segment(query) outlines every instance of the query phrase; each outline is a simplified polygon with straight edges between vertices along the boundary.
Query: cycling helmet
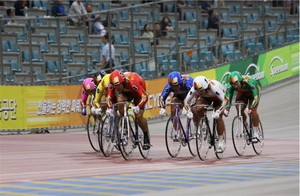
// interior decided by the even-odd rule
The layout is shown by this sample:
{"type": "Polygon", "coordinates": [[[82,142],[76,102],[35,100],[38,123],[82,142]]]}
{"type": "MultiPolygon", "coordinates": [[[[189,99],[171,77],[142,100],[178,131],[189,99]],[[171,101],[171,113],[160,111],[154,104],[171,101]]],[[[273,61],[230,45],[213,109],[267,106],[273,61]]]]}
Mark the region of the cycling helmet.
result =
{"type": "Polygon", "coordinates": [[[94,79],[92,78],[87,78],[83,81],[82,85],[83,89],[88,92],[90,92],[94,90],[95,90],[96,86],[94,82],[94,79]]]}
{"type": "Polygon", "coordinates": [[[94,82],[97,84],[99,84],[103,78],[107,73],[103,70],[101,71],[96,72],[93,76],[94,82]]]}
{"type": "Polygon", "coordinates": [[[194,79],[193,84],[193,86],[195,90],[204,90],[208,88],[209,84],[209,83],[206,77],[202,76],[198,76],[194,79]]]}
{"type": "Polygon", "coordinates": [[[125,77],[123,72],[118,70],[113,71],[110,75],[110,83],[115,86],[117,86],[121,84],[125,81],[125,77]]]}
{"type": "Polygon", "coordinates": [[[171,72],[168,76],[168,83],[171,85],[176,86],[174,85],[179,85],[183,83],[182,76],[180,72],[174,71],[175,72],[171,72]]]}
{"type": "Polygon", "coordinates": [[[241,73],[237,71],[233,71],[233,73],[232,71],[229,77],[229,82],[232,84],[238,81],[241,82],[242,82],[243,78],[241,73]]]}

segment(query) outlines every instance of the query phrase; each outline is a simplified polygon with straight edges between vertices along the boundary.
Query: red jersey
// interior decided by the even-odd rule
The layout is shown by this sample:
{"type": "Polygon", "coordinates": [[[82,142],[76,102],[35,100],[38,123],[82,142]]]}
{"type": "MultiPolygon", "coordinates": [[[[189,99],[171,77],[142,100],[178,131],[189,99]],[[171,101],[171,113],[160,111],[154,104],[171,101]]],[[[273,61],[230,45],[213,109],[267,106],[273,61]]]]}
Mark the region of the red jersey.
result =
{"type": "MultiPolygon", "coordinates": [[[[136,105],[139,106],[141,108],[143,108],[145,104],[146,104],[148,100],[148,96],[146,92],[146,84],[143,78],[137,74],[133,72],[126,72],[124,73],[125,79],[125,83],[122,92],[128,94],[135,99],[140,99],[140,102],[136,105]]],[[[107,94],[108,92],[107,100],[108,106],[111,107],[113,101],[118,92],[111,83],[110,85],[109,83],[107,94]]]]}

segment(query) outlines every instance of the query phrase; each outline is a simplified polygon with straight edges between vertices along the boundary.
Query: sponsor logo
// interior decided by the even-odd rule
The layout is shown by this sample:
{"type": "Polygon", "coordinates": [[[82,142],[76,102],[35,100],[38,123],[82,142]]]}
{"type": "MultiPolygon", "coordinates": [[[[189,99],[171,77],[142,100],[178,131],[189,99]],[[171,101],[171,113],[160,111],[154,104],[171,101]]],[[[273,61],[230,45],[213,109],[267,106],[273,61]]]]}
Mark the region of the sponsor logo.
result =
{"type": "Polygon", "coordinates": [[[265,72],[263,71],[259,72],[259,66],[255,65],[257,64],[251,63],[247,68],[245,72],[245,75],[249,75],[253,77],[254,79],[259,80],[265,77],[265,72]],[[253,68],[258,71],[257,73],[250,75],[249,71],[251,67],[252,68],[253,68]]]}
{"type": "Polygon", "coordinates": [[[287,63],[285,64],[284,65],[284,60],[281,58],[277,56],[274,56],[269,65],[269,67],[271,71],[270,76],[274,77],[277,74],[281,73],[285,71],[289,71],[288,70],[289,67],[287,63]],[[280,65],[275,67],[276,66],[272,63],[276,62],[277,65],[278,64],[279,64],[278,61],[280,62],[280,64],[280,65]]]}

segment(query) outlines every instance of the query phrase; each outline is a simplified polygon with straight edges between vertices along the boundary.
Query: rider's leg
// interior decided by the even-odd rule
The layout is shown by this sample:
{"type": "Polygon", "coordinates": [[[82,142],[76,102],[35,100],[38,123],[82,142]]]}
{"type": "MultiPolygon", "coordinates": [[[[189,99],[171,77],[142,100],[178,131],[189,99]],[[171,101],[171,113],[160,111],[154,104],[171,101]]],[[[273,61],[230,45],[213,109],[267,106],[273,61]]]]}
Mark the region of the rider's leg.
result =
{"type": "MultiPolygon", "coordinates": [[[[204,107],[194,107],[193,109],[192,107],[193,116],[193,120],[195,125],[198,126],[198,124],[200,120],[204,115],[204,107]]],[[[196,100],[196,104],[194,105],[206,105],[208,104],[207,100],[204,99],[204,98],[200,98],[196,100]]]]}
{"type": "MultiPolygon", "coordinates": [[[[127,101],[127,98],[124,94],[120,93],[119,93],[116,98],[117,100],[117,104],[119,102],[123,102],[127,101]]],[[[119,111],[121,116],[124,116],[124,106],[122,105],[118,105],[118,111],[119,111]]]]}

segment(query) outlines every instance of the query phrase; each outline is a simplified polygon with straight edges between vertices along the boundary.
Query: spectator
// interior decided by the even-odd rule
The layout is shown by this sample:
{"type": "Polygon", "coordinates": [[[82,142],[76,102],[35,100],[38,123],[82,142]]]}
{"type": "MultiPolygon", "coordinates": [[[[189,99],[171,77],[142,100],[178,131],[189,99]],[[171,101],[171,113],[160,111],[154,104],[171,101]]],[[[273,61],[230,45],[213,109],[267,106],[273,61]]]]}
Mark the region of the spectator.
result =
{"type": "Polygon", "coordinates": [[[214,0],[213,3],[214,7],[219,7],[217,6],[221,7],[225,7],[225,4],[224,0],[214,0]]]}
{"type": "Polygon", "coordinates": [[[0,6],[4,6],[4,2],[2,1],[0,1],[0,6]]]}
{"type": "MultiPolygon", "coordinates": [[[[82,0],[77,0],[73,2],[69,10],[69,16],[75,15],[86,14],[87,14],[87,12],[85,8],[85,7],[81,1],[82,0]]],[[[83,16],[73,16],[75,17],[70,17],[70,25],[73,26],[81,26],[83,23],[83,16]]]]}
{"type": "Polygon", "coordinates": [[[18,16],[25,16],[24,9],[27,9],[29,5],[28,1],[26,0],[17,0],[14,5],[15,11],[15,15],[18,16]]]}
{"type": "Polygon", "coordinates": [[[203,13],[207,13],[211,8],[210,9],[210,4],[205,0],[199,0],[199,4],[201,7],[201,12],[203,13]]]}
{"type": "Polygon", "coordinates": [[[117,27],[117,26],[113,21],[113,16],[114,18],[113,14],[109,13],[106,18],[107,19],[103,22],[103,26],[107,29],[109,26],[110,23],[110,27],[117,27]]]}
{"type": "Polygon", "coordinates": [[[62,4],[62,0],[56,0],[54,5],[52,7],[51,12],[52,16],[58,17],[62,16],[66,16],[65,11],[65,9],[63,5],[62,4]]]}
{"type": "Polygon", "coordinates": [[[4,20],[4,24],[17,25],[18,23],[14,21],[15,16],[14,15],[14,11],[11,9],[7,9],[6,12],[6,16],[2,19],[6,19],[4,20]]]}
{"type": "Polygon", "coordinates": [[[165,16],[164,16],[161,22],[161,28],[162,36],[166,36],[167,34],[167,30],[173,30],[175,29],[171,26],[169,17],[165,16]]]}
{"type": "Polygon", "coordinates": [[[155,32],[154,34],[156,41],[157,46],[159,43],[159,38],[162,37],[161,27],[160,23],[155,23],[155,32]]]}
{"type": "Polygon", "coordinates": [[[103,25],[101,21],[101,16],[99,15],[98,14],[95,18],[94,24],[93,25],[94,33],[97,35],[104,36],[106,33],[105,27],[103,25]]]}
{"type": "MultiPolygon", "coordinates": [[[[208,13],[208,24],[207,29],[217,29],[218,31],[218,36],[219,34],[219,19],[216,14],[215,14],[213,10],[209,10],[208,13]]],[[[221,19],[221,23],[223,23],[226,21],[222,20],[221,19]]]]}
{"type": "Polygon", "coordinates": [[[186,5],[184,1],[185,0],[178,0],[177,3],[177,11],[179,14],[179,20],[182,20],[182,8],[186,6],[186,5]]]}
{"type": "MultiPolygon", "coordinates": [[[[107,69],[108,69],[115,66],[114,64],[115,54],[115,49],[113,45],[109,43],[109,35],[107,32],[102,38],[102,43],[106,44],[105,45],[102,49],[102,58],[100,70],[107,69]]],[[[110,69],[109,71],[105,71],[108,73],[112,72],[111,71],[110,69]]]]}
{"type": "Polygon", "coordinates": [[[249,7],[253,7],[253,1],[251,0],[245,0],[244,2],[244,6],[249,7]]]}
{"type": "Polygon", "coordinates": [[[150,25],[149,24],[145,24],[143,29],[144,31],[142,35],[144,37],[149,37],[150,39],[151,45],[155,44],[154,43],[153,39],[154,41],[154,35],[152,31],[150,31],[150,25]]]}
{"type": "Polygon", "coordinates": [[[92,5],[91,4],[87,4],[86,6],[86,10],[88,14],[87,17],[87,19],[95,19],[96,15],[94,14],[93,13],[92,5]]]}

